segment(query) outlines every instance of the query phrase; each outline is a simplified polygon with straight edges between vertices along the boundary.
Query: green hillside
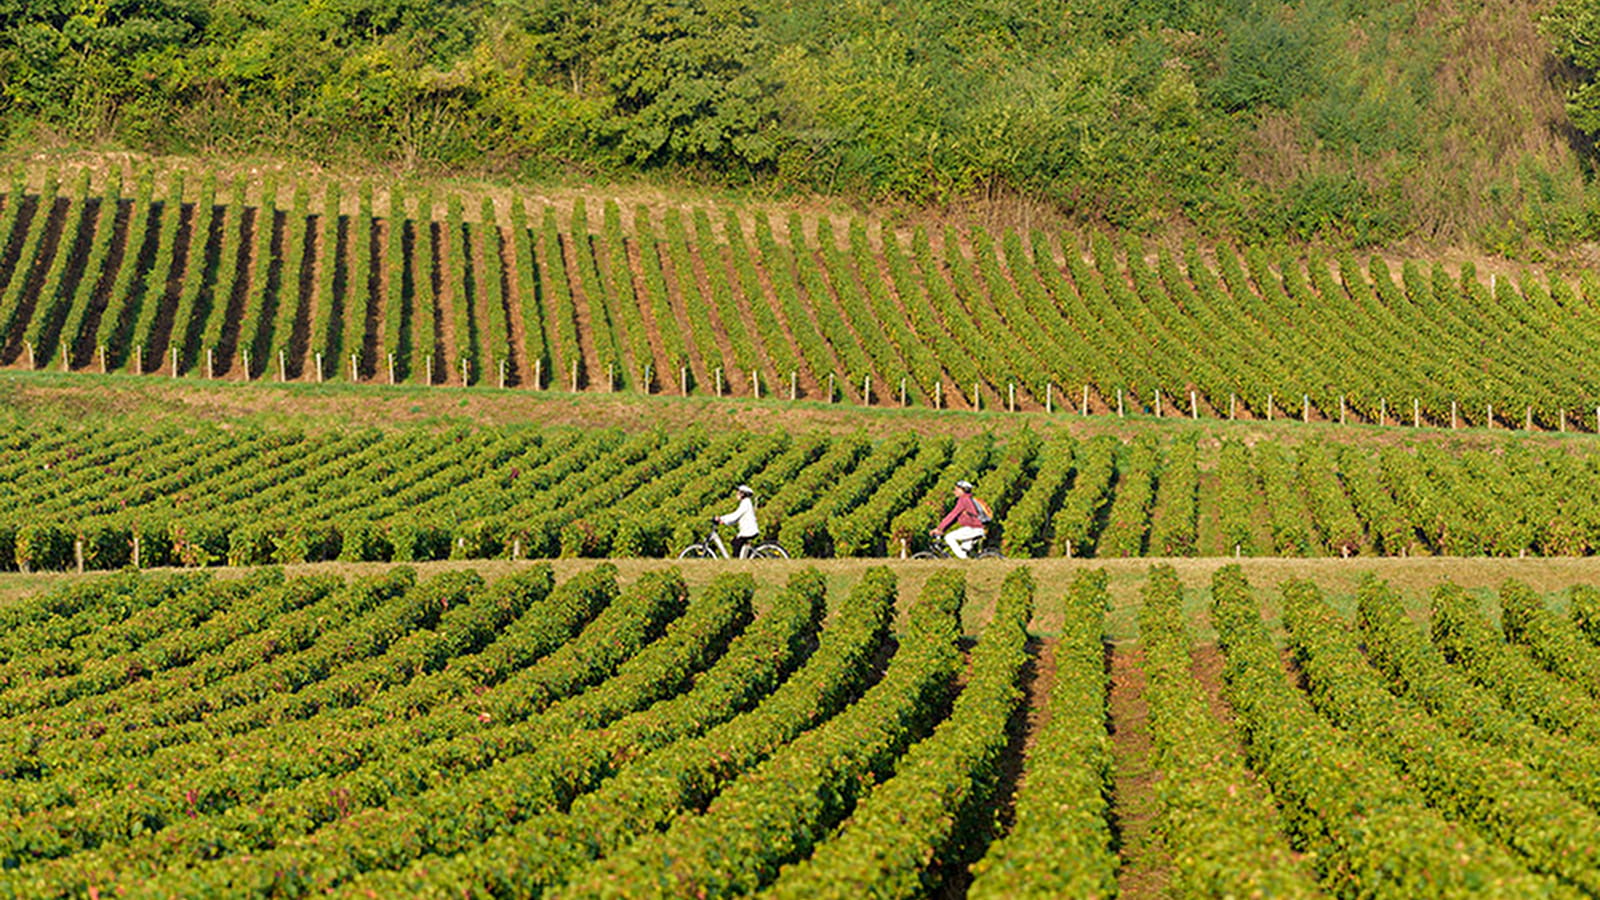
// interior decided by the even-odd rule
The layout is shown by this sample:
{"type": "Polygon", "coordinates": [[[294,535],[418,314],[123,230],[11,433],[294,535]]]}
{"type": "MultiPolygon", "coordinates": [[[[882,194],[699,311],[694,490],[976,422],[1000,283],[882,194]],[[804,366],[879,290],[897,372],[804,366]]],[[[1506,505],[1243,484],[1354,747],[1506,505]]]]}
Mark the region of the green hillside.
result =
{"type": "Polygon", "coordinates": [[[11,152],[78,145],[152,152],[309,159],[338,167],[483,174],[522,179],[646,176],[777,193],[822,193],[864,201],[997,211],[1147,231],[1176,227],[1255,242],[1314,239],[1367,245],[1408,240],[1526,254],[1567,250],[1596,227],[1587,49],[1595,32],[1591,4],[1498,0],[1461,7],[1438,0],[1137,0],[1073,5],[1032,0],[884,3],[669,0],[542,0],[522,4],[352,0],[312,6],[295,0],[126,0],[89,7],[53,0],[0,9],[0,134],[11,152]]]}

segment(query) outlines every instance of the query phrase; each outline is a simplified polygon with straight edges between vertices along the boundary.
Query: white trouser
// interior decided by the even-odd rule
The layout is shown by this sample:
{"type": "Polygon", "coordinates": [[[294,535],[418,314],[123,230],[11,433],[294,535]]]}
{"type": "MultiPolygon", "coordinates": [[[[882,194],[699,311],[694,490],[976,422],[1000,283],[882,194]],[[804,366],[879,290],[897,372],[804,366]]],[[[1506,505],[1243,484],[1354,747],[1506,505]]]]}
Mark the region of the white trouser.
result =
{"type": "Polygon", "coordinates": [[[985,535],[985,528],[970,526],[959,526],[952,529],[945,534],[944,539],[954,556],[961,559],[969,559],[969,548],[976,545],[985,535]]]}

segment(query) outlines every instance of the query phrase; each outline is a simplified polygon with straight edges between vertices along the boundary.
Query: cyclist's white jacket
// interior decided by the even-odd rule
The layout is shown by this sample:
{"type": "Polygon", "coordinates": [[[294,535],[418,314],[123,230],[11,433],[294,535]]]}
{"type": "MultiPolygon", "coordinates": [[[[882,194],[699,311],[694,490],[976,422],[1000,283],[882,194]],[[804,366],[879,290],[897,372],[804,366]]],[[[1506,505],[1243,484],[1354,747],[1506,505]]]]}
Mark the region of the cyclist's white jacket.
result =
{"type": "Polygon", "coordinates": [[[757,536],[759,531],[753,499],[749,497],[743,497],[735,511],[717,517],[718,521],[725,525],[737,525],[737,537],[748,538],[757,536]]]}

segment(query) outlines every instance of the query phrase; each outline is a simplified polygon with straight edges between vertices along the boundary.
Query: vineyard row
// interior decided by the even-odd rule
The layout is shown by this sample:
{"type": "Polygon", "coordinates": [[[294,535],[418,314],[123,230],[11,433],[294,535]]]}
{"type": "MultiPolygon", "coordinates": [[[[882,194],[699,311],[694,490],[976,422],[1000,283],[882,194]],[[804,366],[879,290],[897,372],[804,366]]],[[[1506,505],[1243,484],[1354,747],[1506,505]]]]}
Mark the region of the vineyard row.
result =
{"type": "Polygon", "coordinates": [[[1600,431],[1600,382],[1589,363],[1600,332],[1600,280],[1490,276],[1409,260],[1394,270],[1380,258],[1291,259],[1257,249],[1156,249],[1095,234],[1087,242],[1039,232],[895,230],[739,209],[622,207],[606,200],[596,216],[581,198],[564,208],[518,196],[467,203],[459,194],[319,185],[320,197],[298,179],[220,182],[216,175],[113,174],[99,185],[80,169],[30,184],[19,170],[0,199],[0,361],[12,366],[212,378],[462,385],[802,399],[874,405],[1057,411],[1090,414],[1272,419],[1600,431]]]}
{"type": "Polygon", "coordinates": [[[1600,549],[1600,460],[1565,449],[1510,445],[1499,451],[1454,449],[1431,443],[1369,447],[1310,442],[1293,447],[1177,433],[1165,440],[1020,433],[1003,440],[987,433],[963,439],[907,433],[871,440],[861,435],[790,434],[687,428],[673,432],[531,428],[322,432],[264,428],[70,428],[17,426],[0,441],[0,544],[0,565],[27,570],[350,561],[672,555],[703,536],[710,516],[731,510],[735,484],[754,486],[764,538],[806,557],[904,556],[927,547],[929,533],[952,503],[954,483],[969,479],[995,513],[988,540],[1012,557],[1263,556],[1581,556],[1600,549]]]}
{"type": "Polygon", "coordinates": [[[691,589],[678,569],[647,571],[626,585],[607,563],[558,581],[537,563],[489,582],[467,569],[420,578],[405,566],[353,580],[263,568],[227,581],[192,572],[112,574],[18,599],[0,611],[0,812],[0,891],[17,897],[128,896],[972,897],[1112,896],[1137,863],[1118,852],[1120,815],[1139,786],[1113,769],[1112,741],[1127,731],[1149,735],[1154,827],[1171,896],[1580,897],[1600,894],[1600,590],[1576,585],[1560,614],[1526,586],[1506,581],[1491,609],[1447,582],[1428,593],[1421,627],[1396,589],[1372,577],[1361,583],[1349,618],[1314,583],[1296,579],[1278,588],[1288,651],[1263,618],[1264,596],[1232,565],[1212,573],[1208,604],[1192,607],[1173,568],[1153,566],[1138,592],[1138,651],[1107,641],[1108,573],[1090,567],[1040,584],[1026,565],[981,589],[950,567],[909,589],[886,567],[861,568],[838,590],[811,568],[765,583],[753,572],[724,572],[691,589]],[[1107,654],[1141,683],[1149,715],[1131,718],[1107,654]],[[1039,614],[1061,624],[1050,637],[1029,634],[1039,614]],[[1040,692],[1023,691],[1029,668],[1049,673],[1040,692]],[[977,606],[976,643],[963,639],[963,616],[977,606]],[[1210,622],[1219,645],[1200,645],[1195,626],[1210,622]],[[1023,719],[1042,722],[1024,742],[1014,732],[1023,719]]]}

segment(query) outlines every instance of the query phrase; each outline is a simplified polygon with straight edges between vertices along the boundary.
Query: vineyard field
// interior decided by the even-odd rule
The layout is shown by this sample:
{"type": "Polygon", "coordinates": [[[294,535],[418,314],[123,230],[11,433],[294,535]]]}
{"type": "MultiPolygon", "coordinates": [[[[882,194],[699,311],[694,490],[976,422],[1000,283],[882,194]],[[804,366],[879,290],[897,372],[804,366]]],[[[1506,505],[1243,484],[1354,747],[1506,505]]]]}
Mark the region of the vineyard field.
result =
{"type": "Polygon", "coordinates": [[[1143,431],[1129,438],[1022,429],[961,437],[893,430],[873,438],[861,432],[754,430],[697,424],[671,430],[518,426],[306,429],[258,424],[60,424],[17,420],[0,441],[0,569],[29,571],[455,559],[670,556],[704,536],[710,516],[731,511],[735,484],[754,487],[764,536],[797,557],[904,557],[925,548],[959,480],[970,480],[995,513],[987,541],[1012,557],[1587,557],[1600,549],[1600,460],[1582,439],[1461,446],[1439,441],[1332,442],[1320,437],[1288,445],[1201,427],[1143,431]]]}
{"type": "Polygon", "coordinates": [[[86,169],[18,173],[0,199],[0,365],[217,379],[495,386],[511,389],[805,399],[865,406],[1072,412],[1103,415],[1268,419],[1590,432],[1600,429],[1600,378],[1591,351],[1600,332],[1600,279],[1478,272],[1419,260],[1282,255],[1256,249],[1144,246],[1134,240],[1030,232],[908,228],[739,207],[627,208],[613,199],[551,201],[503,191],[495,195],[279,178],[219,185],[216,173],[118,172],[92,182],[86,169]]]}
{"type": "Polygon", "coordinates": [[[1164,563],[1121,575],[1117,591],[1097,564],[1001,563],[1002,570],[861,562],[827,576],[803,564],[694,573],[654,562],[624,576],[613,563],[521,563],[487,578],[470,568],[376,567],[356,577],[262,566],[230,577],[180,570],[92,575],[0,604],[0,810],[0,892],[8,896],[818,897],[1579,897],[1600,895],[1600,690],[1600,590],[1579,583],[1545,595],[1514,579],[1472,594],[1445,580],[1405,589],[1371,575],[1335,586],[1297,577],[1271,587],[1251,582],[1244,566],[1218,561],[1197,578],[1164,563]]]}

